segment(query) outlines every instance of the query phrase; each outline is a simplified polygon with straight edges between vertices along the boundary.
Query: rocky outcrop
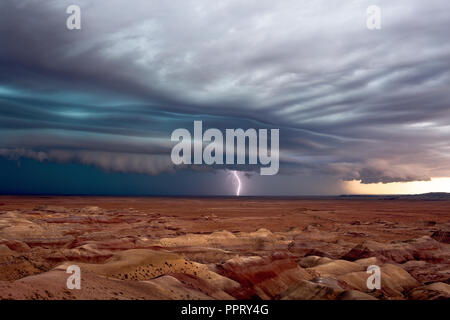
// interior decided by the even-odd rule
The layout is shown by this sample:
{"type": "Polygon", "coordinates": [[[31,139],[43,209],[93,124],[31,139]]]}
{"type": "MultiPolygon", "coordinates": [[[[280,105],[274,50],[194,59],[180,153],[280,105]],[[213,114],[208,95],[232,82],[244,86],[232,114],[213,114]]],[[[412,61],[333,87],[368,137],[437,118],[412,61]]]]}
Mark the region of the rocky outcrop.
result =
{"type": "Polygon", "coordinates": [[[450,285],[441,282],[438,282],[415,288],[410,291],[407,295],[408,298],[416,300],[444,300],[450,299],[450,285]]]}
{"type": "Polygon", "coordinates": [[[436,207],[440,214],[431,216],[415,212],[409,215],[391,215],[392,208],[385,209],[384,217],[372,216],[358,210],[353,213],[347,211],[352,202],[343,207],[328,205],[321,211],[300,207],[281,208],[288,202],[271,200],[252,208],[258,201],[242,202],[247,206],[222,209],[229,202],[222,202],[209,207],[204,200],[199,200],[179,214],[171,201],[162,200],[158,208],[142,207],[138,209],[129,208],[139,199],[127,199],[120,208],[110,205],[106,208],[94,205],[74,205],[69,208],[59,205],[26,206],[28,209],[11,209],[11,205],[5,204],[8,210],[0,211],[0,298],[22,299],[292,299],[370,300],[375,299],[448,299],[448,288],[450,276],[450,245],[448,241],[448,219],[440,206],[436,207]],[[68,290],[65,285],[69,275],[64,271],[70,265],[79,265],[82,273],[82,290],[68,290]],[[367,288],[367,268],[374,265],[381,268],[381,289],[367,288]]]}
{"type": "Polygon", "coordinates": [[[342,256],[343,259],[352,261],[363,258],[375,257],[382,262],[404,263],[408,261],[421,260],[436,263],[447,261],[449,261],[450,255],[449,247],[447,245],[439,243],[435,240],[427,236],[415,239],[409,241],[395,242],[386,244],[373,241],[365,241],[351,249],[349,252],[342,256]]]}
{"type": "Polygon", "coordinates": [[[238,257],[231,259],[224,263],[216,266],[217,272],[226,277],[232,279],[240,284],[241,288],[232,294],[237,298],[242,299],[256,298],[263,299],[271,299],[278,298],[281,293],[288,289],[291,284],[303,280],[311,279],[312,277],[309,273],[298,265],[292,257],[286,254],[275,254],[268,257],[253,256],[249,257],[238,257]]]}

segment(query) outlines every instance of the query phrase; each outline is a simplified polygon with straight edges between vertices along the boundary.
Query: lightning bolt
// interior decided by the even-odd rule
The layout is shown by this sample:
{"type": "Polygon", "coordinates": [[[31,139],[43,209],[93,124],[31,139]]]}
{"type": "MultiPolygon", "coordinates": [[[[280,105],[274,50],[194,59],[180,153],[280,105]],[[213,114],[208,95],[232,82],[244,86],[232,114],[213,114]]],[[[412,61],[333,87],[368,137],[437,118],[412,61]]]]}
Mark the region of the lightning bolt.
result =
{"type": "Polygon", "coordinates": [[[241,181],[237,172],[238,171],[233,171],[233,174],[237,181],[237,185],[236,196],[239,196],[240,194],[241,185],[241,181]]]}

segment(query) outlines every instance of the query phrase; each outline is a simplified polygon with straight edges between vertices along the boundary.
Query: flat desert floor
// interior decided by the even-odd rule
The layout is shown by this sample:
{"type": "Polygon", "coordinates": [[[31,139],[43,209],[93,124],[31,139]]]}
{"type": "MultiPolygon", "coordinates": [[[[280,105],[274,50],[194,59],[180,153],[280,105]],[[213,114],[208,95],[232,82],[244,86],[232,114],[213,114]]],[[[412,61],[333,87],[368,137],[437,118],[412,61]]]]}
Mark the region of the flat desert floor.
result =
{"type": "Polygon", "coordinates": [[[0,196],[0,299],[333,299],[450,299],[450,201],[356,199],[196,198],[42,197],[0,196]],[[65,272],[73,264],[81,269],[81,289],[71,289],[66,286],[71,274],[65,272]],[[380,289],[368,287],[368,266],[379,266],[381,283],[380,289]]]}

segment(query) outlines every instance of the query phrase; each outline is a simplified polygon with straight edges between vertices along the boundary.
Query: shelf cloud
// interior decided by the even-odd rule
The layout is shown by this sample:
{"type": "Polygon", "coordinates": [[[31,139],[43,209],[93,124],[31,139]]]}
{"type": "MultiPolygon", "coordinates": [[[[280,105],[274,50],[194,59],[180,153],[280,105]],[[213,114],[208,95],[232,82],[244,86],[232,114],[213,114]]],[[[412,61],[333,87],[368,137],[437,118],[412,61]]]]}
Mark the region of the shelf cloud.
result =
{"type": "MultiPolygon", "coordinates": [[[[175,1],[97,1],[91,0],[57,1],[1,0],[0,8],[0,156],[9,159],[27,158],[42,162],[77,163],[110,171],[157,175],[164,172],[176,173],[190,168],[176,167],[170,162],[170,133],[177,128],[191,127],[194,120],[202,120],[205,126],[217,128],[280,128],[280,177],[262,193],[274,188],[282,194],[292,189],[290,182],[283,191],[283,176],[298,176],[324,184],[337,181],[357,180],[365,184],[416,181],[426,181],[433,177],[450,177],[450,45],[448,41],[450,3],[442,0],[376,1],[382,12],[382,29],[369,31],[366,27],[366,10],[371,1],[314,0],[277,2],[262,0],[213,2],[192,0],[175,1]],[[66,7],[75,3],[81,7],[82,30],[66,29],[66,7]]],[[[254,169],[243,166],[249,177],[254,169]]],[[[220,166],[204,170],[224,170],[220,166]]]]}

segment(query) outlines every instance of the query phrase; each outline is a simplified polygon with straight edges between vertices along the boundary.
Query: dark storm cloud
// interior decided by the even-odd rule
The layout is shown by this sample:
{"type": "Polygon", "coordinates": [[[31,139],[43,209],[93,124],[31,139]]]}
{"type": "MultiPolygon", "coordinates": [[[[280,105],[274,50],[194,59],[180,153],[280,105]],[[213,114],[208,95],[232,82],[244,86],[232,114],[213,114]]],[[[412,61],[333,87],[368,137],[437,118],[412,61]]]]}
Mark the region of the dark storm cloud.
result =
{"type": "Polygon", "coordinates": [[[448,40],[450,3],[441,0],[377,1],[382,10],[382,30],[370,31],[366,29],[366,8],[373,3],[368,1],[244,1],[126,1],[61,1],[3,0],[0,4],[0,100],[1,154],[10,158],[27,157],[44,161],[72,161],[99,166],[105,169],[153,174],[173,169],[169,157],[171,145],[169,139],[172,130],[181,127],[191,128],[193,120],[203,120],[207,126],[220,128],[279,127],[281,136],[281,173],[326,177],[334,184],[336,179],[360,180],[364,183],[424,180],[437,176],[450,176],[450,47],[448,40]],[[79,4],[82,10],[82,30],[70,31],[65,28],[65,10],[69,4],[79,4]]]}

